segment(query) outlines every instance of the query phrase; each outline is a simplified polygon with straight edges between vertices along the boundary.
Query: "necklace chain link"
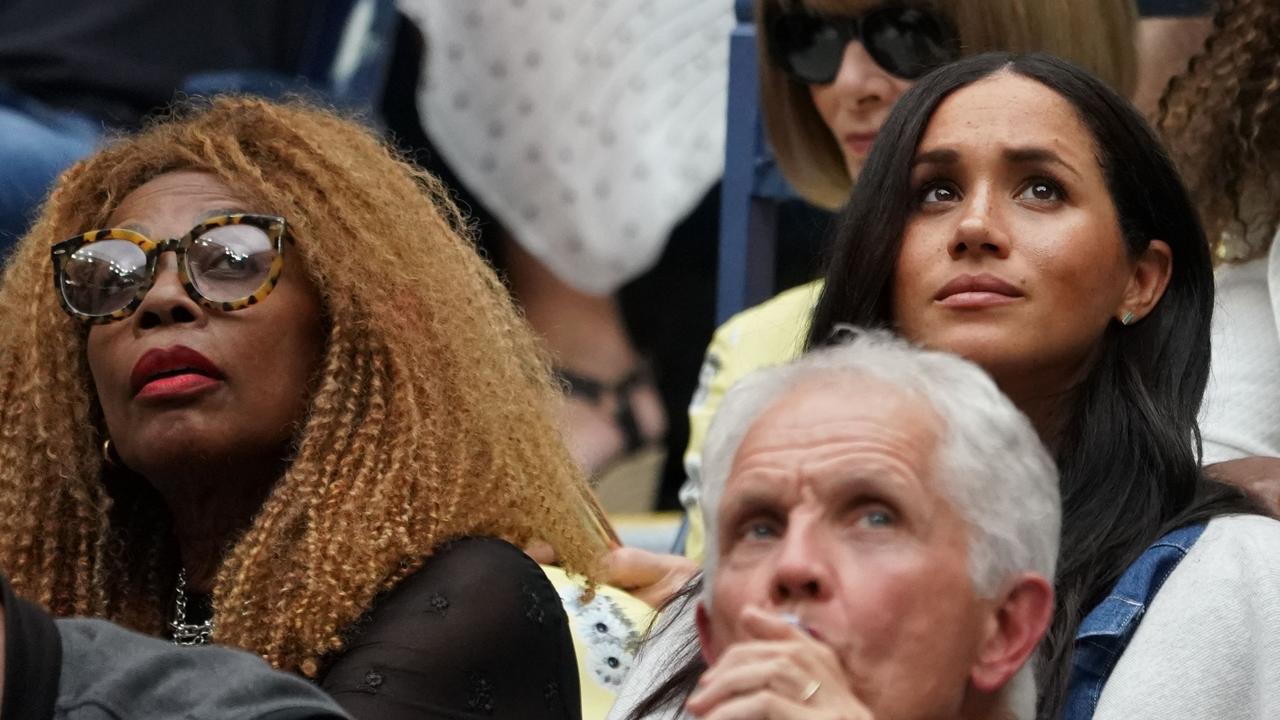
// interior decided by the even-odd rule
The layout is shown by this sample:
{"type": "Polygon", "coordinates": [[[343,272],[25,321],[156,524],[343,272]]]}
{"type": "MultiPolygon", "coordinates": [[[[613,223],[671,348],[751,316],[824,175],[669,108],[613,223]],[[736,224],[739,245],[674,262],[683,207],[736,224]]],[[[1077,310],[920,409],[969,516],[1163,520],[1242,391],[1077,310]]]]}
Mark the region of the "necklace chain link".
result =
{"type": "Polygon", "coordinates": [[[176,645],[185,646],[204,645],[210,643],[214,625],[213,619],[209,618],[200,623],[186,623],[186,610],[187,602],[185,569],[180,569],[175,590],[175,600],[174,615],[168,626],[172,640],[176,645]]]}

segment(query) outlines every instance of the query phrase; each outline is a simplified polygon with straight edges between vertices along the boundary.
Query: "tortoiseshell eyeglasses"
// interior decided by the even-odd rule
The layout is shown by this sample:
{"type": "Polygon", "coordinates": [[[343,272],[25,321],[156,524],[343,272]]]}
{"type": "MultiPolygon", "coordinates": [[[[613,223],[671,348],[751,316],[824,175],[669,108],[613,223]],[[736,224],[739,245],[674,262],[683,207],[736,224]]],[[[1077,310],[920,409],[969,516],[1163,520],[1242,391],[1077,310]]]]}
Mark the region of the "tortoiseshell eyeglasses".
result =
{"type": "Polygon", "coordinates": [[[55,290],[64,309],[74,317],[91,324],[109,323],[131,316],[154,283],[158,259],[164,252],[175,251],[180,281],[189,296],[204,307],[226,311],[239,310],[261,302],[276,286],[284,266],[284,240],[288,234],[286,221],[279,216],[236,214],[208,218],[181,237],[155,241],[133,230],[118,228],[92,230],[52,246],[55,290]]]}

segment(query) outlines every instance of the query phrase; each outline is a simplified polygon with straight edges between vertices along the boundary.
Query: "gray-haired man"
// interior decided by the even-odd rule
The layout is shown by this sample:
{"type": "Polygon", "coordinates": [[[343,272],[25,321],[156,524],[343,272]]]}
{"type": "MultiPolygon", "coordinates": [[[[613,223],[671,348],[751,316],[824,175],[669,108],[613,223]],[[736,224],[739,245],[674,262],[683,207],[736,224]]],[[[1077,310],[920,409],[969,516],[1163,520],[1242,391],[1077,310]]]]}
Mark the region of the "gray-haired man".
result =
{"type": "Polygon", "coordinates": [[[686,707],[703,718],[875,718],[879,720],[1025,718],[1034,715],[1034,690],[1029,661],[1049,623],[1060,517],[1056,469],[1029,424],[979,368],[954,356],[920,350],[880,333],[864,333],[848,343],[814,352],[789,365],[756,373],[731,389],[712,424],[704,457],[704,511],[707,522],[706,587],[696,614],[703,653],[710,666],[686,707]]]}

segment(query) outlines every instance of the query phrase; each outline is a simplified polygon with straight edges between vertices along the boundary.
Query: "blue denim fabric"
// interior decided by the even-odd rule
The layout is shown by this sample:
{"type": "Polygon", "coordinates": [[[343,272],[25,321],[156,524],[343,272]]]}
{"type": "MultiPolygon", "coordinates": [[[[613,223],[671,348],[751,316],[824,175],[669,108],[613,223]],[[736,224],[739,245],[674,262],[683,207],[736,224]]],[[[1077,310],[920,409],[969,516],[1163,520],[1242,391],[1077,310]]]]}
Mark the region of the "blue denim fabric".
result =
{"type": "Polygon", "coordinates": [[[101,123],[82,113],[55,109],[0,82],[0,259],[6,257],[14,244],[26,231],[35,211],[59,174],[77,160],[93,151],[104,131],[101,123]]]}
{"type": "Polygon", "coordinates": [[[1062,720],[1089,720],[1093,716],[1107,679],[1136,631],[1146,610],[1163,584],[1203,533],[1206,524],[1200,523],[1178,529],[1165,535],[1147,549],[1127,569],[1108,596],[1091,611],[1080,624],[1076,634],[1072,668],[1062,720]]]}

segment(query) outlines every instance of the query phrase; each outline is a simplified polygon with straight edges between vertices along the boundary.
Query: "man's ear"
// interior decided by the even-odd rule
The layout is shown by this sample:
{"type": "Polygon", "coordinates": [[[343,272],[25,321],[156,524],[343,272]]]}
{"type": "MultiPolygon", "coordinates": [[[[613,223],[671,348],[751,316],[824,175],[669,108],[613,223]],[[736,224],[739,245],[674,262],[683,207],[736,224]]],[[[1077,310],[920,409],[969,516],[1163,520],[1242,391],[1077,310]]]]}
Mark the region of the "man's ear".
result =
{"type": "Polygon", "coordinates": [[[970,675],[972,685],[981,692],[993,693],[1001,689],[1029,659],[1046,631],[1052,618],[1054,601],[1052,585],[1043,577],[1034,573],[1024,573],[1015,577],[993,607],[993,613],[970,675]]]}
{"type": "Polygon", "coordinates": [[[1121,307],[1116,310],[1116,318],[1125,324],[1144,318],[1150,313],[1162,297],[1168,285],[1172,271],[1172,252],[1167,243],[1161,240],[1151,240],[1148,246],[1137,258],[1122,300],[1121,307]],[[1126,313],[1131,313],[1129,321],[1124,320],[1126,313]]]}
{"type": "Polygon", "coordinates": [[[696,606],[695,617],[699,637],[701,653],[708,666],[713,665],[720,654],[719,649],[714,637],[708,612],[703,601],[699,600],[696,606]]]}

